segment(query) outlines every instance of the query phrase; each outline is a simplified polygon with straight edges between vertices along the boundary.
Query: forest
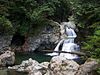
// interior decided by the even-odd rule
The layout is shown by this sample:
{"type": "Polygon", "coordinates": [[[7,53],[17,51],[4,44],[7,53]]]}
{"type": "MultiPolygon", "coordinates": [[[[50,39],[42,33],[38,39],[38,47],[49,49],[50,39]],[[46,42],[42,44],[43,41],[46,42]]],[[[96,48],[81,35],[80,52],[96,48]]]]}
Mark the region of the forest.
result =
{"type": "MultiPolygon", "coordinates": [[[[78,30],[77,33],[79,38],[78,39],[81,46],[81,49],[84,51],[82,52],[89,53],[91,57],[99,60],[98,62],[100,62],[100,4],[100,0],[0,0],[0,36],[9,35],[13,35],[17,32],[21,35],[26,36],[30,36],[34,35],[35,30],[39,27],[41,27],[45,25],[49,25],[50,20],[52,20],[59,23],[66,21],[68,21],[68,19],[71,15],[74,19],[75,23],[78,30]]],[[[100,72],[100,67],[98,70],[99,74],[100,72]]]]}

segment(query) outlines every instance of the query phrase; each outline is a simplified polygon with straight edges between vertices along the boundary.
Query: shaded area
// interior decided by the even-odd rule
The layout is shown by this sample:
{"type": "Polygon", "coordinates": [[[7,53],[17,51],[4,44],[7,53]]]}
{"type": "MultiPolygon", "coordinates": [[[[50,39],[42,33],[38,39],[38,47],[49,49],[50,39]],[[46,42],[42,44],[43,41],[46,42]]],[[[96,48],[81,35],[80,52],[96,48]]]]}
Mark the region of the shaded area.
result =
{"type": "Polygon", "coordinates": [[[11,42],[11,46],[22,46],[25,42],[25,36],[21,35],[20,33],[16,32],[13,36],[11,42]]]}

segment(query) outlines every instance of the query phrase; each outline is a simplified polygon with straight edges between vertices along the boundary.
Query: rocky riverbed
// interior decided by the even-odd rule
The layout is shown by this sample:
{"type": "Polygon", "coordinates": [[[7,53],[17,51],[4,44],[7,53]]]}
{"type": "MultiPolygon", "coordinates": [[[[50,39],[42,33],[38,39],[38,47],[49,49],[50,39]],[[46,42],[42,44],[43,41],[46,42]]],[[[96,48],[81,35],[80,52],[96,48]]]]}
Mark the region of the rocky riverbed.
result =
{"type": "MultiPolygon", "coordinates": [[[[50,61],[46,61],[42,62],[41,63],[31,58],[30,58],[27,60],[23,60],[21,63],[21,64],[13,66],[11,66],[15,64],[15,53],[8,50],[6,51],[0,55],[0,71],[0,75],[2,74],[3,75],[8,75],[8,72],[6,71],[9,71],[9,75],[11,75],[13,73],[16,75],[16,74],[19,75],[95,75],[94,73],[97,68],[98,68],[99,64],[96,60],[91,58],[91,60],[89,57],[88,61],[87,59],[85,63],[80,65],[74,61],[73,60],[69,60],[65,58],[60,56],[56,56],[52,57],[50,61]],[[2,68],[3,68],[6,67],[5,69],[1,69],[2,68]],[[7,72],[7,74],[3,74],[5,73],[7,72]],[[7,69],[8,64],[9,66],[7,69]],[[16,72],[18,73],[15,73],[16,72]]],[[[98,75],[97,73],[96,75],[98,75]]]]}
{"type": "Polygon", "coordinates": [[[31,58],[30,58],[27,60],[21,61],[23,62],[19,65],[16,65],[12,67],[8,67],[8,69],[13,70],[15,70],[19,72],[27,72],[28,74],[29,75],[94,75],[94,72],[98,66],[98,62],[97,64],[96,60],[92,59],[88,59],[84,64],[80,65],[75,62],[76,61],[66,59],[66,58],[60,56],[56,56],[54,57],[49,61],[51,62],[44,62],[40,63],[35,60],[34,60],[31,58]]]}

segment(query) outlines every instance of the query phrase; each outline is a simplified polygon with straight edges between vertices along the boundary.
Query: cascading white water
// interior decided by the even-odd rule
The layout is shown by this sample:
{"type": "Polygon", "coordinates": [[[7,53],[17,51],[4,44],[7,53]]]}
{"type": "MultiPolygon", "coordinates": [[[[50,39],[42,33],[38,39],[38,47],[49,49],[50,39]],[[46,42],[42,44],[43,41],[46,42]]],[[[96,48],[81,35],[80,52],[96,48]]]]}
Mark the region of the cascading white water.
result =
{"type": "MultiPolygon", "coordinates": [[[[71,28],[66,27],[65,30],[66,28],[66,32],[64,33],[66,33],[68,38],[64,40],[63,47],[62,46],[62,51],[65,51],[70,52],[76,49],[74,48],[77,47],[77,44],[74,43],[74,40],[77,36],[74,30],[71,28]]],[[[60,53],[60,56],[66,57],[68,59],[74,59],[78,58],[78,56],[74,54],[64,53],[60,53]]]]}
{"type": "MultiPolygon", "coordinates": [[[[74,30],[74,29],[71,28],[72,23],[70,22],[64,22],[63,25],[64,28],[65,26],[64,31],[64,32],[67,36],[67,38],[65,37],[58,43],[54,50],[55,51],[59,51],[59,47],[63,42],[62,51],[71,52],[76,50],[80,50],[76,48],[80,48],[79,47],[78,45],[74,43],[74,40],[77,36],[74,30]]],[[[53,53],[46,54],[52,56],[59,55],[63,57],[66,57],[68,59],[75,59],[80,58],[78,56],[74,54],[64,53],[59,53],[61,54],[57,53],[53,52],[53,53]]]]}
{"type": "MultiPolygon", "coordinates": [[[[57,45],[54,50],[55,51],[59,51],[59,46],[62,44],[64,40],[61,40],[57,45]]],[[[54,56],[59,55],[59,53],[54,52],[52,53],[45,54],[47,55],[54,56]]]]}

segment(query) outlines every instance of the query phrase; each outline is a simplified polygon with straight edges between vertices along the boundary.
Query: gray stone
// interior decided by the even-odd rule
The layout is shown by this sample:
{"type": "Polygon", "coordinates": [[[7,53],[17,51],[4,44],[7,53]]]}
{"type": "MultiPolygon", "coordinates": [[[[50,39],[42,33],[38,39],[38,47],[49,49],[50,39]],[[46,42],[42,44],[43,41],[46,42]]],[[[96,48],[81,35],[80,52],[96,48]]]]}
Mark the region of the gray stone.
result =
{"type": "Polygon", "coordinates": [[[15,56],[14,52],[9,51],[5,51],[5,53],[1,54],[0,57],[0,65],[3,66],[9,65],[13,65],[15,61],[15,56]]]}
{"type": "Polygon", "coordinates": [[[53,72],[55,75],[67,75],[65,74],[70,75],[74,75],[78,69],[79,67],[79,66],[75,61],[71,60],[67,60],[66,58],[60,56],[56,56],[52,58],[50,62],[50,68],[53,72]]]}
{"type": "MultiPolygon", "coordinates": [[[[55,26],[50,25],[45,27],[44,27],[39,34],[38,32],[37,35],[32,37],[29,37],[28,40],[29,50],[33,51],[37,49],[40,50],[45,49],[43,48],[47,48],[47,47],[52,49],[51,43],[52,44],[57,44],[60,39],[60,37],[59,39],[60,35],[59,26],[53,25],[55,26]],[[43,45],[45,46],[42,46],[43,45]]],[[[54,45],[53,46],[54,48],[54,45]]]]}
{"type": "Polygon", "coordinates": [[[79,69],[76,74],[77,75],[94,75],[93,72],[95,70],[99,67],[100,67],[98,62],[94,59],[89,58],[83,65],[80,65],[79,69]]]}
{"type": "Polygon", "coordinates": [[[12,38],[12,36],[0,36],[0,49],[1,51],[4,47],[8,47],[10,45],[12,38]]]}
{"type": "Polygon", "coordinates": [[[31,59],[23,61],[20,65],[19,65],[11,67],[8,68],[10,69],[14,69],[18,71],[28,72],[28,75],[94,75],[92,74],[93,70],[96,70],[98,63],[94,60],[86,61],[84,64],[80,65],[75,62],[76,61],[66,59],[66,58],[60,56],[56,56],[52,58],[50,62],[45,62],[39,63],[36,61],[30,58],[31,59]]]}

